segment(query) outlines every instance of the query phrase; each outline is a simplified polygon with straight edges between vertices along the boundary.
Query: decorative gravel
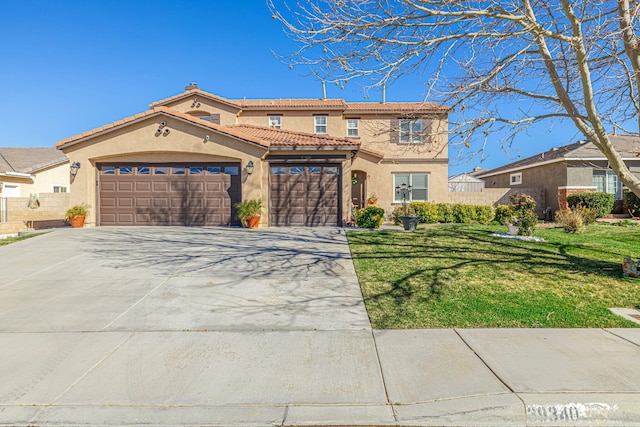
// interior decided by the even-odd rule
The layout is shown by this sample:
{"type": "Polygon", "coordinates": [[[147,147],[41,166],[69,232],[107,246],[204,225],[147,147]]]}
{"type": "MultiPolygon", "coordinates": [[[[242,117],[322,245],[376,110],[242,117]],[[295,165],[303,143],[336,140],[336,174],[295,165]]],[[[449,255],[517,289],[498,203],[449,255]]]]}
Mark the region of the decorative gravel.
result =
{"type": "Polygon", "coordinates": [[[504,238],[520,240],[529,241],[542,242],[546,241],[542,238],[533,236],[516,236],[505,233],[492,233],[491,236],[499,237],[504,238]]]}

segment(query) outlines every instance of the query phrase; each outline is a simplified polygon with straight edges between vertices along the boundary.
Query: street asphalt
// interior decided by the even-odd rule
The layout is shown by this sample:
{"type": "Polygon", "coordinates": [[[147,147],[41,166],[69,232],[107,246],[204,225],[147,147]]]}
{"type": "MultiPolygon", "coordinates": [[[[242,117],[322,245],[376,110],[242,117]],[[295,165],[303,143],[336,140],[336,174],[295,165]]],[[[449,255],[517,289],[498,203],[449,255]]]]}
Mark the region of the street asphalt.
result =
{"type": "Polygon", "coordinates": [[[276,228],[255,230],[220,228],[137,227],[105,228],[61,229],[0,248],[0,425],[95,425],[339,426],[640,426],[640,329],[476,329],[371,330],[343,229],[335,228],[276,228]]]}

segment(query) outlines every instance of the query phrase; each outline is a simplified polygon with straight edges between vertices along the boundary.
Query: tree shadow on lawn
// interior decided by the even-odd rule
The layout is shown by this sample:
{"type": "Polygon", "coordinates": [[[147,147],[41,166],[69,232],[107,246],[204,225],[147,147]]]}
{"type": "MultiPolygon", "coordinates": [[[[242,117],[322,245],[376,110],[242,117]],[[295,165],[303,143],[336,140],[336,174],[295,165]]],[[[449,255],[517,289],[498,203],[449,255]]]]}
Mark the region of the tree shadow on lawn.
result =
{"type": "Polygon", "coordinates": [[[473,268],[495,273],[514,271],[527,271],[539,277],[563,279],[558,276],[559,270],[571,274],[579,273],[607,278],[621,279],[620,264],[573,255],[576,250],[593,248],[579,244],[522,241],[491,236],[491,232],[487,230],[470,229],[466,227],[429,228],[426,232],[410,233],[391,231],[382,231],[375,233],[361,233],[349,235],[352,246],[352,253],[356,261],[377,260],[393,260],[396,267],[411,259],[423,261],[416,263],[416,268],[407,267],[405,274],[390,281],[392,287],[386,291],[367,296],[367,300],[372,302],[391,297],[399,307],[416,298],[425,302],[440,298],[452,276],[459,276],[473,268]],[[420,286],[415,285],[416,281],[421,281],[420,286]],[[355,245],[365,245],[362,249],[355,245]],[[373,251],[366,249],[374,247],[373,251]]]}

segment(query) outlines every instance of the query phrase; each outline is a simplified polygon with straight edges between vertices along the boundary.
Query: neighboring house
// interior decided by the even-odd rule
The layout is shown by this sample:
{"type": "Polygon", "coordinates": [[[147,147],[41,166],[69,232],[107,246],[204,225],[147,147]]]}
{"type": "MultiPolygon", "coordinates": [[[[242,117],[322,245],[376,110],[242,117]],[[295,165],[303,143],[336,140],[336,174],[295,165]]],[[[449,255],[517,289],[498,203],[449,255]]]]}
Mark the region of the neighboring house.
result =
{"type": "Polygon", "coordinates": [[[484,180],[477,178],[470,173],[463,173],[449,177],[448,182],[448,192],[480,192],[485,188],[485,184],[484,180]]]}
{"type": "Polygon", "coordinates": [[[260,198],[265,205],[262,226],[290,225],[295,226],[340,225],[351,216],[353,207],[365,207],[367,196],[377,195],[380,206],[389,211],[400,202],[394,188],[403,183],[412,185],[414,200],[447,202],[447,120],[449,108],[432,103],[402,103],[346,102],[341,99],[230,100],[202,91],[193,83],[183,93],[151,104],[148,111],[58,142],[56,147],[81,166],[71,188],[72,204],[86,203],[93,206],[88,223],[96,225],[222,225],[237,224],[233,205],[242,200],[260,198]]]}
{"type": "Polygon", "coordinates": [[[65,155],[55,148],[0,148],[0,197],[7,198],[29,197],[30,194],[68,192],[70,187],[69,160],[65,155]]]}
{"type": "MultiPolygon", "coordinates": [[[[544,188],[546,195],[546,205],[555,210],[566,207],[566,197],[571,194],[587,191],[599,191],[613,194],[617,202],[617,209],[621,208],[623,195],[621,182],[611,168],[603,154],[590,142],[580,141],[573,144],[555,148],[540,154],[484,172],[477,177],[484,180],[487,188],[503,187],[518,188],[544,188]]],[[[614,147],[620,154],[632,173],[640,178],[640,138],[626,135],[610,135],[610,139],[614,147]]]]}

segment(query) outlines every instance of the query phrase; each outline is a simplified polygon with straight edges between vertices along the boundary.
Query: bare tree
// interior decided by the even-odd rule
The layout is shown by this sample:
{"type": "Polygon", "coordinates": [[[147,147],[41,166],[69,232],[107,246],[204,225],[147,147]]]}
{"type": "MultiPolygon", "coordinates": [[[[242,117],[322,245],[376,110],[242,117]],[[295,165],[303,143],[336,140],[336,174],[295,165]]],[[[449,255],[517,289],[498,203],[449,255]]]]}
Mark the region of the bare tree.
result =
{"type": "Polygon", "coordinates": [[[542,121],[570,120],[584,137],[601,150],[623,183],[640,197],[640,180],[631,173],[610,141],[608,132],[617,130],[637,136],[640,117],[640,39],[636,34],[639,24],[637,17],[640,2],[628,0],[493,0],[479,1],[449,0],[437,1],[415,0],[311,0],[288,5],[285,0],[267,0],[274,18],[281,20],[289,37],[299,43],[299,50],[290,56],[292,66],[305,63],[321,79],[342,85],[354,79],[369,78],[367,87],[379,86],[407,73],[419,72],[430,78],[425,100],[434,98],[454,108],[459,119],[450,124],[450,136],[470,149],[473,139],[481,138],[478,150],[483,151],[490,138],[499,138],[501,144],[510,145],[514,137],[533,124],[542,121]]]}

